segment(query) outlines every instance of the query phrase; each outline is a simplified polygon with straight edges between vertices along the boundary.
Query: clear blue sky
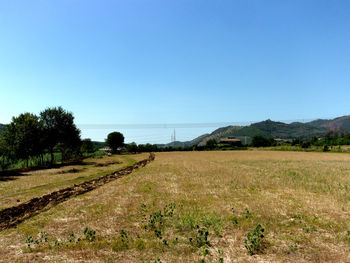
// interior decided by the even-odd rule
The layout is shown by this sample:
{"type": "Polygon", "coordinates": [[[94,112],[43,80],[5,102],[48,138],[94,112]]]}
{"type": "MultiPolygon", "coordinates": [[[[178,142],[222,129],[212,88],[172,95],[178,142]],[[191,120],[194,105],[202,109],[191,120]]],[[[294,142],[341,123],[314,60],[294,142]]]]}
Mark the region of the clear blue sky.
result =
{"type": "MultiPolygon", "coordinates": [[[[8,123],[14,115],[24,112],[38,113],[46,107],[60,105],[74,113],[78,124],[198,123],[259,121],[264,119],[283,120],[322,118],[330,118],[350,114],[350,1],[245,0],[239,1],[173,0],[106,1],[72,0],[48,1],[44,0],[30,1],[3,0],[0,4],[0,123],[8,123]]],[[[94,132],[93,139],[104,139],[105,134],[94,132]]]]}

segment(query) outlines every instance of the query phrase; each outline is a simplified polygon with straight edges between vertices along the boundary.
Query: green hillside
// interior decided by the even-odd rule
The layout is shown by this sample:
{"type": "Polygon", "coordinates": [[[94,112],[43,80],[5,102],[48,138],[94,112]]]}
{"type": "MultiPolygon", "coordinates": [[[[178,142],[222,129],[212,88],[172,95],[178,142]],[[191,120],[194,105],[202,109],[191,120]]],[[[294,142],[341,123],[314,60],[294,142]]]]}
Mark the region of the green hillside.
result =
{"type": "Polygon", "coordinates": [[[217,129],[207,136],[202,139],[198,144],[199,146],[203,146],[206,145],[206,142],[211,139],[214,139],[218,141],[222,138],[226,137],[233,136],[233,134],[243,128],[240,126],[226,126],[228,127],[224,127],[217,129]]]}
{"type": "Polygon", "coordinates": [[[262,136],[266,136],[266,134],[261,130],[251,125],[251,126],[242,127],[242,128],[231,133],[229,136],[233,136],[237,137],[244,136],[252,137],[260,135],[262,136]]]}
{"type": "Polygon", "coordinates": [[[319,119],[308,123],[308,124],[318,127],[329,129],[344,129],[349,132],[350,132],[350,115],[346,116],[344,116],[329,120],[323,119],[319,119]]]}
{"type": "MultiPolygon", "coordinates": [[[[295,122],[289,124],[281,122],[276,122],[271,120],[267,120],[249,125],[250,126],[230,126],[218,128],[210,134],[205,134],[198,137],[193,140],[184,142],[175,142],[175,146],[191,146],[195,145],[204,146],[208,140],[213,139],[219,142],[221,138],[234,136],[242,140],[242,138],[246,141],[250,141],[252,137],[259,135],[269,137],[285,139],[291,139],[296,138],[309,139],[314,136],[322,136],[328,129],[344,129],[350,132],[350,116],[343,116],[332,120],[318,119],[307,123],[295,122]]],[[[162,146],[172,146],[174,143],[170,143],[162,146]]]]}
{"type": "Polygon", "coordinates": [[[229,137],[233,136],[241,139],[245,137],[251,138],[259,135],[269,137],[285,139],[300,138],[310,138],[313,136],[321,136],[327,129],[324,127],[315,127],[309,124],[296,122],[294,123],[288,124],[280,122],[276,122],[269,120],[264,121],[252,124],[249,126],[242,127],[238,126],[231,126],[220,128],[215,131],[209,135],[202,137],[198,137],[203,139],[197,144],[203,147],[209,139],[214,139],[218,141],[222,138],[229,137]]]}
{"type": "Polygon", "coordinates": [[[267,136],[270,137],[286,139],[293,138],[310,138],[313,136],[319,136],[323,134],[327,129],[323,127],[316,127],[306,123],[295,122],[290,124],[279,122],[275,122],[270,120],[266,120],[261,122],[252,124],[251,126],[256,128],[261,131],[267,136]]]}

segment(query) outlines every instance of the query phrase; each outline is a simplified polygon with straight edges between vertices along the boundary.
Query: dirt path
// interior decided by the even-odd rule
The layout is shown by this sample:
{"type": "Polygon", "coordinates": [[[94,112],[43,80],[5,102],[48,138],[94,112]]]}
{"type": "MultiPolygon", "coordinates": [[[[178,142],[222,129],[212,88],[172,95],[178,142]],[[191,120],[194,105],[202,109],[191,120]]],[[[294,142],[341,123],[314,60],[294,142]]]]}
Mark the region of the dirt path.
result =
{"type": "Polygon", "coordinates": [[[93,190],[103,185],[116,179],[120,178],[133,172],[133,170],[146,166],[147,164],[155,159],[155,155],[151,153],[148,158],[138,162],[136,164],[132,165],[108,175],[104,176],[69,187],[50,193],[38,198],[34,198],[28,201],[17,206],[10,207],[0,211],[0,230],[8,228],[13,227],[25,220],[34,216],[35,215],[47,210],[51,207],[63,202],[68,199],[72,197],[80,195],[93,190]]]}

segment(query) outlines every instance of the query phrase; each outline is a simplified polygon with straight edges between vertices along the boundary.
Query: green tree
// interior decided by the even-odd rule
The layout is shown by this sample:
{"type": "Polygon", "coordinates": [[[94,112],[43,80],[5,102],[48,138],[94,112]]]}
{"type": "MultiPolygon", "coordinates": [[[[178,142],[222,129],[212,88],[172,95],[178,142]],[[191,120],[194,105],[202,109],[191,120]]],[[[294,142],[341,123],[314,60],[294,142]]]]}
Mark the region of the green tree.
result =
{"type": "Polygon", "coordinates": [[[254,136],[251,143],[253,147],[266,147],[275,145],[275,140],[272,138],[267,138],[263,136],[254,136]]]}
{"type": "Polygon", "coordinates": [[[1,170],[5,170],[10,165],[10,161],[11,161],[7,153],[7,146],[3,137],[1,135],[0,138],[0,166],[1,170]]]}
{"type": "Polygon", "coordinates": [[[291,145],[293,146],[298,145],[302,145],[303,144],[303,140],[299,138],[296,138],[292,140],[291,145]]]}
{"type": "Polygon", "coordinates": [[[137,144],[134,142],[130,143],[126,146],[128,152],[135,153],[139,151],[137,144]]]}
{"type": "Polygon", "coordinates": [[[217,141],[214,139],[210,139],[206,142],[206,146],[210,149],[214,149],[217,145],[217,141]]]}
{"type": "Polygon", "coordinates": [[[20,114],[18,117],[13,117],[12,122],[8,126],[6,130],[2,133],[3,142],[6,146],[4,150],[8,159],[13,159],[17,160],[21,159],[26,161],[26,165],[28,168],[28,161],[30,157],[38,156],[42,154],[43,150],[43,146],[41,138],[43,133],[42,124],[37,116],[33,114],[29,113],[20,114]]]}
{"type": "Polygon", "coordinates": [[[113,132],[109,134],[108,134],[106,142],[109,147],[111,148],[112,152],[113,153],[117,153],[119,148],[123,146],[124,146],[124,137],[122,133],[118,132],[113,132]]]}
{"type": "Polygon", "coordinates": [[[74,123],[74,119],[73,114],[65,110],[61,107],[56,107],[52,108],[48,108],[40,113],[40,117],[43,125],[44,135],[44,144],[51,156],[51,165],[54,161],[54,153],[55,149],[59,150],[62,154],[62,160],[66,160],[73,155],[78,153],[80,149],[81,144],[80,135],[80,131],[74,123]]]}
{"type": "Polygon", "coordinates": [[[91,153],[95,151],[94,146],[91,140],[92,139],[87,138],[87,139],[82,140],[81,148],[81,152],[86,153],[91,153]]]}

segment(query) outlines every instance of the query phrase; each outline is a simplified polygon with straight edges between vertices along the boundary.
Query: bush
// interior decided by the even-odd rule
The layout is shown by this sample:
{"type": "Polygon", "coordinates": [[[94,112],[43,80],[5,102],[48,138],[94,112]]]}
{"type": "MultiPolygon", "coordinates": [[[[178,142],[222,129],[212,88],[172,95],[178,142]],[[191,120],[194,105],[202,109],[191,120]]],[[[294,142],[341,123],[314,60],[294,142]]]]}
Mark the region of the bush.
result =
{"type": "Polygon", "coordinates": [[[301,145],[301,147],[305,149],[305,148],[309,148],[311,145],[311,143],[309,142],[303,142],[301,145]]]}
{"type": "Polygon", "coordinates": [[[265,147],[274,146],[276,143],[274,139],[272,138],[267,138],[263,136],[254,136],[251,143],[253,147],[265,147]]]}
{"type": "Polygon", "coordinates": [[[82,144],[80,149],[82,153],[91,153],[95,151],[94,146],[91,140],[91,139],[87,138],[89,139],[86,139],[82,140],[82,144]]]}
{"type": "Polygon", "coordinates": [[[129,241],[127,232],[125,230],[121,230],[120,233],[120,237],[116,238],[112,243],[112,250],[115,251],[119,251],[124,250],[129,248],[129,241]]]}
{"type": "Polygon", "coordinates": [[[263,242],[264,237],[263,232],[264,234],[264,229],[259,223],[256,228],[251,232],[248,233],[247,238],[245,241],[245,248],[249,251],[247,252],[251,255],[257,254],[263,252],[263,250],[265,247],[265,246],[263,242]]]}
{"type": "Polygon", "coordinates": [[[206,142],[206,147],[210,148],[208,149],[214,149],[217,145],[217,141],[215,139],[211,139],[206,142]]]}

